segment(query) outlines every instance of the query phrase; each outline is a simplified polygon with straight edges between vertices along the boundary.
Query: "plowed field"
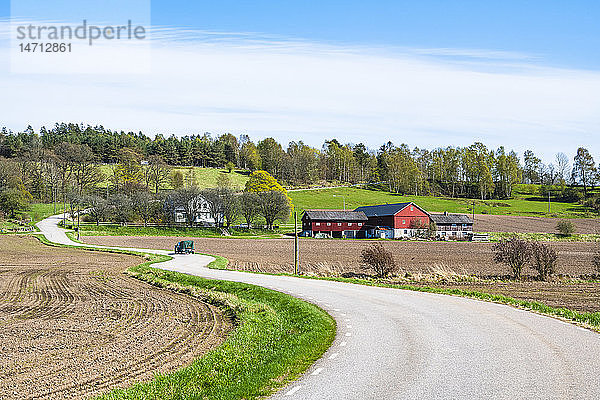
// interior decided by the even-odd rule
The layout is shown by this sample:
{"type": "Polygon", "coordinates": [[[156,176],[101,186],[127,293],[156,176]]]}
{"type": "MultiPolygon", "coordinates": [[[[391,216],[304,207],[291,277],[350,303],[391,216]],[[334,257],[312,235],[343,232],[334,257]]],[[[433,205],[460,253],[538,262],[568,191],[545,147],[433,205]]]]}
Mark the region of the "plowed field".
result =
{"type": "Polygon", "coordinates": [[[158,372],[169,372],[188,364],[194,359],[221,343],[231,326],[219,309],[186,296],[158,289],[122,274],[127,267],[141,262],[137,257],[50,247],[44,246],[32,237],[1,236],[0,242],[0,399],[47,399],[84,398],[143,380],[149,380],[158,372]]]}
{"type": "MultiPolygon", "coordinates": [[[[161,237],[91,237],[82,237],[86,243],[109,245],[122,245],[136,247],[159,249],[170,249],[177,241],[186,239],[195,240],[197,252],[220,255],[229,259],[232,266],[241,269],[287,272],[293,272],[293,240],[287,238],[281,239],[236,239],[161,237]]],[[[434,268],[444,268],[459,273],[492,276],[506,275],[510,273],[508,269],[493,262],[493,243],[453,242],[387,241],[382,244],[392,252],[403,271],[414,273],[427,272],[434,268]]],[[[361,269],[360,252],[371,242],[361,240],[312,239],[300,239],[301,264],[305,269],[320,268],[329,268],[338,272],[355,272],[361,269]]],[[[551,242],[559,253],[558,273],[575,276],[595,273],[592,266],[595,243],[585,242],[551,242]]]]}

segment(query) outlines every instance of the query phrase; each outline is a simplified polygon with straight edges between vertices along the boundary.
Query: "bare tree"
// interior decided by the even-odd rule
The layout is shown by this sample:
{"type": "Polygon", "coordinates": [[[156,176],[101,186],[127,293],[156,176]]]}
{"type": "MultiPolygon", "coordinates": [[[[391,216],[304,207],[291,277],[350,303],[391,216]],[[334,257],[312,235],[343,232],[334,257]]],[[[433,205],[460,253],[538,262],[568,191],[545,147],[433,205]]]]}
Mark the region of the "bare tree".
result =
{"type": "Polygon", "coordinates": [[[171,171],[170,168],[163,160],[160,156],[153,155],[149,157],[148,161],[148,165],[145,169],[145,172],[148,186],[153,187],[155,193],[159,193],[160,189],[169,184],[171,171]]]}
{"type": "Polygon", "coordinates": [[[515,279],[520,279],[521,277],[523,267],[528,263],[531,258],[532,251],[530,242],[519,238],[515,236],[509,239],[504,239],[500,242],[495,244],[493,249],[494,251],[494,261],[497,263],[501,263],[505,264],[510,268],[515,279]]]}
{"type": "Polygon", "coordinates": [[[391,252],[385,249],[381,243],[374,243],[362,250],[361,255],[361,259],[364,265],[364,268],[371,270],[377,278],[384,278],[393,273],[398,272],[398,267],[391,252]]]}
{"type": "Polygon", "coordinates": [[[111,221],[122,225],[126,225],[134,219],[134,214],[133,205],[130,197],[124,194],[118,193],[113,195],[108,198],[108,209],[107,213],[111,221]]]}
{"type": "Polygon", "coordinates": [[[193,227],[200,207],[201,197],[201,193],[199,189],[195,187],[191,186],[192,187],[181,188],[173,192],[174,200],[176,207],[182,209],[184,212],[187,224],[191,227],[193,227]]]}
{"type": "Polygon", "coordinates": [[[275,220],[286,221],[290,214],[291,207],[288,199],[286,195],[280,191],[275,190],[256,192],[259,209],[261,214],[264,218],[268,229],[273,229],[275,220]]]}
{"type": "Polygon", "coordinates": [[[560,152],[555,155],[556,161],[556,171],[558,179],[563,182],[566,181],[570,167],[569,159],[564,153],[560,152]]]}
{"type": "Polygon", "coordinates": [[[240,211],[240,202],[239,197],[232,189],[226,188],[217,189],[221,198],[223,215],[225,222],[226,227],[228,227],[235,222],[239,215],[240,211]]]}
{"type": "Polygon", "coordinates": [[[558,258],[558,254],[551,246],[537,242],[533,242],[531,245],[533,267],[538,273],[541,280],[546,280],[555,273],[558,258]]]}
{"type": "Polygon", "coordinates": [[[131,197],[133,209],[137,215],[141,218],[145,228],[149,221],[156,215],[157,203],[151,194],[147,190],[133,192],[131,197]]]}
{"type": "Polygon", "coordinates": [[[260,214],[260,209],[258,195],[254,192],[243,192],[240,198],[240,210],[241,214],[245,220],[249,230],[255,220],[260,214]]]}
{"type": "Polygon", "coordinates": [[[106,218],[109,205],[107,201],[101,197],[95,195],[91,195],[85,197],[83,201],[88,207],[87,212],[90,217],[93,218],[97,226],[99,225],[99,222],[106,218]]]}

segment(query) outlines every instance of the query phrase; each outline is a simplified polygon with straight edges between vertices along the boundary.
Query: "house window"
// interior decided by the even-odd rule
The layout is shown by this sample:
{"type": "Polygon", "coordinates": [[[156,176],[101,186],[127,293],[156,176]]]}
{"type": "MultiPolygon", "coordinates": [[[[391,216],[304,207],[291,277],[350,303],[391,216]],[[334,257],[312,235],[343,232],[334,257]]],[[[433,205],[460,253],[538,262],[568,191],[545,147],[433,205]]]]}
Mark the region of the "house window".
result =
{"type": "Polygon", "coordinates": [[[327,222],[327,226],[331,226],[331,223],[329,222],[327,222]]]}
{"type": "Polygon", "coordinates": [[[349,221],[348,226],[353,226],[353,224],[354,223],[350,222],[349,221]]]}
{"type": "Polygon", "coordinates": [[[320,222],[316,222],[315,224],[316,226],[320,226],[320,222]]]}
{"type": "Polygon", "coordinates": [[[337,223],[338,226],[341,226],[343,224],[341,223],[337,223]]]}
{"type": "Polygon", "coordinates": [[[411,213],[413,210],[414,212],[414,209],[412,205],[410,208],[411,213]]]}
{"type": "Polygon", "coordinates": [[[362,226],[363,224],[362,223],[358,223],[358,226],[362,226]]]}
{"type": "Polygon", "coordinates": [[[404,234],[408,234],[408,230],[405,229],[404,232],[404,234]]]}
{"type": "Polygon", "coordinates": [[[406,220],[402,220],[402,224],[405,225],[406,224],[406,220]]]}

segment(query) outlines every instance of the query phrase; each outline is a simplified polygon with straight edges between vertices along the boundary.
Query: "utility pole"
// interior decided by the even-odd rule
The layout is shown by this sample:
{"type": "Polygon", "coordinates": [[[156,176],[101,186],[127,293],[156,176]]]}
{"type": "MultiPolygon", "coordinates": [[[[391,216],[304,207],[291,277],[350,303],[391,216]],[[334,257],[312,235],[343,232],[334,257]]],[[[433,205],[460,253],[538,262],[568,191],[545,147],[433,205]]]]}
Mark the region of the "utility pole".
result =
{"type": "Polygon", "coordinates": [[[300,271],[299,258],[299,243],[297,225],[297,213],[294,209],[294,275],[298,275],[300,271]]]}

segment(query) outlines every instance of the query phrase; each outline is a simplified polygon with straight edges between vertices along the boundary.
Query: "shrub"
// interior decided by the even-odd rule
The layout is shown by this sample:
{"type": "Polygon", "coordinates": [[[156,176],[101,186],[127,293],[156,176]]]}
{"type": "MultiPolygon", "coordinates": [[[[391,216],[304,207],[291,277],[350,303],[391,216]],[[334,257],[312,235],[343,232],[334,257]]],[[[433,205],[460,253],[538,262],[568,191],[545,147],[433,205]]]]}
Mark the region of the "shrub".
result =
{"type": "Polygon", "coordinates": [[[495,244],[493,249],[494,251],[494,261],[497,263],[501,263],[505,264],[510,268],[515,279],[520,279],[523,267],[528,263],[531,258],[532,247],[529,241],[514,236],[509,239],[504,239],[500,242],[495,244]]]}
{"type": "Polygon", "coordinates": [[[398,268],[391,252],[385,249],[381,243],[374,243],[362,250],[361,257],[365,269],[369,269],[374,273],[376,277],[385,277],[392,273],[397,272],[398,268]]]}
{"type": "Polygon", "coordinates": [[[563,221],[558,222],[556,228],[559,233],[564,236],[571,236],[575,231],[575,227],[573,223],[569,221],[561,220],[563,221]]]}
{"type": "Polygon", "coordinates": [[[532,260],[534,269],[538,272],[540,280],[547,280],[549,276],[553,275],[555,273],[558,256],[557,252],[550,246],[539,242],[533,242],[531,244],[532,260]]]}

